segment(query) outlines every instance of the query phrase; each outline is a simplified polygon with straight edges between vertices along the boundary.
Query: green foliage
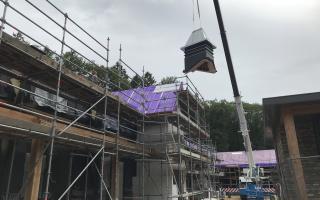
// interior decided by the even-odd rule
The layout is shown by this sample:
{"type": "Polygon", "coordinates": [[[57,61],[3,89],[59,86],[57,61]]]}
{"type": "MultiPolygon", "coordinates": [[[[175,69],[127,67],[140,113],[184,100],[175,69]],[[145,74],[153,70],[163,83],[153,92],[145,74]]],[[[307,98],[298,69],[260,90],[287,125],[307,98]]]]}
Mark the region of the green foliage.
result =
{"type": "MultiPolygon", "coordinates": [[[[142,86],[142,82],[141,78],[136,74],[130,82],[130,79],[125,68],[123,68],[119,62],[117,64],[107,69],[103,66],[98,66],[93,62],[89,62],[80,57],[75,51],[70,51],[65,53],[63,57],[64,59],[64,66],[80,74],[87,76],[95,81],[94,77],[98,77],[101,81],[106,79],[106,74],[108,74],[108,86],[111,91],[124,90],[137,87],[142,86]],[[88,76],[88,72],[90,73],[88,76]]],[[[153,76],[150,72],[146,72],[144,76],[145,86],[154,85],[156,82],[153,76]]]]}
{"type": "Polygon", "coordinates": [[[167,84],[176,83],[177,81],[177,77],[173,76],[167,76],[169,77],[165,77],[161,79],[160,84],[167,84]]]}
{"type": "MultiPolygon", "coordinates": [[[[225,100],[220,101],[214,100],[212,101],[208,101],[207,105],[207,118],[210,128],[211,137],[214,139],[217,146],[218,151],[233,151],[244,150],[242,135],[239,131],[240,130],[235,106],[233,102],[229,102],[225,100]]],[[[252,144],[254,150],[263,149],[268,149],[272,148],[272,144],[268,141],[264,141],[263,128],[263,119],[262,106],[259,104],[254,104],[244,103],[244,108],[247,113],[246,116],[248,122],[248,126],[250,130],[250,136],[252,144]]]]}
{"type": "MultiPolygon", "coordinates": [[[[143,80],[144,78],[144,86],[147,86],[154,85],[156,82],[155,78],[153,76],[150,72],[146,72],[144,75],[143,80]]],[[[142,87],[143,83],[142,84],[142,79],[139,75],[135,75],[132,79],[130,84],[132,89],[133,88],[142,87]]]]}
{"type": "Polygon", "coordinates": [[[109,82],[109,87],[111,91],[124,90],[130,89],[131,87],[129,77],[125,69],[118,63],[117,64],[113,66],[108,69],[108,77],[110,81],[109,82]]]}
{"type": "Polygon", "coordinates": [[[132,79],[130,83],[132,89],[133,88],[137,88],[142,86],[142,80],[140,76],[136,74],[132,79]]]}
{"type": "Polygon", "coordinates": [[[146,72],[144,75],[144,86],[150,86],[155,84],[156,82],[155,78],[153,76],[150,72],[146,72]]]}

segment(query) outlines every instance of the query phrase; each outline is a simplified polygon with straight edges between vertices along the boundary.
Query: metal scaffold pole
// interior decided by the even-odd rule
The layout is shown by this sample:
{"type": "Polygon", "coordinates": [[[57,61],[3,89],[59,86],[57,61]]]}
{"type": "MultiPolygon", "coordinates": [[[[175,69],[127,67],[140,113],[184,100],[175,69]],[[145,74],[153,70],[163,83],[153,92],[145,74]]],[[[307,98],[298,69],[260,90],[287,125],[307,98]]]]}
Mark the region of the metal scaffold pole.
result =
{"type": "Polygon", "coordinates": [[[143,66],[142,86],[143,88],[142,99],[143,97],[143,107],[142,124],[142,138],[143,136],[142,145],[142,163],[142,200],[144,200],[145,192],[145,174],[145,129],[144,125],[145,115],[145,97],[144,93],[145,81],[145,71],[143,66]]]}
{"type": "MultiPolygon", "coordinates": [[[[71,183],[72,175],[73,159],[73,153],[70,153],[69,156],[69,172],[68,181],[68,185],[72,184],[71,183]]],[[[67,200],[70,200],[70,189],[67,194],[67,200]]]]}
{"type": "Polygon", "coordinates": [[[51,139],[50,143],[49,156],[48,166],[46,183],[45,190],[45,195],[44,199],[47,200],[49,195],[49,190],[51,174],[52,162],[53,153],[54,145],[55,134],[56,130],[56,126],[58,111],[58,103],[59,99],[61,82],[61,78],[63,62],[63,57],[65,44],[66,28],[68,17],[68,16],[65,12],[64,16],[64,20],[63,33],[62,38],[60,55],[59,66],[58,77],[56,97],[55,109],[54,113],[54,117],[52,126],[51,139]]]}
{"type": "Polygon", "coordinates": [[[0,45],[2,41],[3,32],[5,23],[7,10],[9,3],[9,1],[7,0],[4,1],[4,5],[3,14],[1,19],[0,34],[0,45]]]}
{"type": "MultiPolygon", "coordinates": [[[[189,88],[188,79],[186,79],[187,85],[187,105],[188,121],[188,134],[191,139],[192,139],[191,131],[190,112],[190,105],[189,92],[189,88]]],[[[190,177],[191,185],[192,199],[194,200],[194,194],[193,196],[194,191],[193,182],[193,161],[192,156],[191,149],[189,146],[190,158],[190,177]]]]}
{"type": "Polygon", "coordinates": [[[106,69],[105,82],[106,80],[105,87],[105,94],[104,111],[104,127],[103,142],[102,147],[103,145],[103,150],[101,160],[101,173],[100,190],[100,200],[103,200],[103,191],[104,173],[105,155],[105,137],[106,133],[107,117],[107,110],[108,98],[107,94],[109,89],[108,86],[109,76],[108,76],[109,58],[109,51],[110,39],[108,36],[107,41],[107,56],[106,69]]]}
{"type": "Polygon", "coordinates": [[[196,109],[197,117],[196,119],[197,123],[196,123],[199,128],[198,141],[198,142],[200,146],[200,174],[199,172],[200,184],[201,184],[200,187],[201,193],[202,195],[204,191],[203,182],[204,184],[203,177],[203,164],[202,159],[203,155],[202,157],[203,150],[202,152],[201,136],[201,132],[199,124],[200,119],[199,112],[199,106],[197,103],[196,109]]]}
{"type": "Polygon", "coordinates": [[[176,87],[177,89],[177,126],[178,144],[178,151],[179,155],[178,172],[179,176],[178,180],[180,191],[179,198],[177,199],[182,199],[182,197],[181,197],[184,192],[182,180],[182,169],[181,165],[182,163],[181,146],[182,146],[181,143],[180,127],[180,115],[179,117],[180,112],[179,95],[178,86],[176,87]]]}
{"type": "MultiPolygon", "coordinates": [[[[116,169],[120,166],[118,166],[119,158],[119,146],[120,128],[120,117],[121,107],[120,98],[118,95],[117,108],[117,131],[115,145],[115,159],[113,167],[114,167],[113,174],[114,178],[113,187],[114,187],[113,194],[113,198],[116,200],[120,199],[119,198],[118,181],[119,181],[118,170],[120,169],[116,169]]],[[[121,74],[122,66],[120,62],[122,58],[122,45],[120,44],[119,52],[119,56],[118,69],[118,89],[121,90],[121,80],[122,72],[121,74]]]]}
{"type": "MultiPolygon", "coordinates": [[[[166,183],[166,190],[169,191],[169,177],[170,171],[169,164],[167,164],[171,161],[168,160],[166,163],[166,178],[167,176],[166,183]]],[[[164,134],[164,143],[163,148],[165,156],[166,154],[166,160],[167,158],[167,148],[168,150],[167,141],[168,141],[167,134],[164,134]]],[[[164,123],[165,121],[164,127],[164,131],[165,133],[169,132],[168,127],[167,116],[164,116],[164,123]]],[[[166,194],[168,197],[168,192],[166,194]]]]}
{"type": "Polygon", "coordinates": [[[17,144],[17,142],[18,141],[14,140],[13,148],[11,153],[12,155],[11,154],[10,167],[9,172],[7,185],[5,197],[5,200],[8,200],[9,198],[10,189],[12,177],[12,173],[13,165],[15,157],[16,148],[17,144]]]}
{"type": "Polygon", "coordinates": [[[88,168],[97,157],[102,151],[104,148],[105,147],[101,147],[100,149],[90,161],[91,162],[88,162],[86,166],[84,168],[78,175],[74,180],[63,193],[58,199],[59,200],[61,200],[68,192],[71,188],[77,181],[88,168]]]}

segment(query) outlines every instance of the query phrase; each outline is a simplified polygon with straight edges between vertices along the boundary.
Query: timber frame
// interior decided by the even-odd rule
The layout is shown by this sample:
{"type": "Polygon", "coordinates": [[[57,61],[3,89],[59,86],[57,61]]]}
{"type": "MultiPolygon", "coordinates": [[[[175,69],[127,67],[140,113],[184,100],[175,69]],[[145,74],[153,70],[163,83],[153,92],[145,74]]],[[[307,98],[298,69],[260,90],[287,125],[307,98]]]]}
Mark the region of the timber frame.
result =
{"type": "Polygon", "coordinates": [[[267,138],[273,138],[275,145],[278,164],[278,171],[280,175],[282,187],[282,195],[284,199],[317,199],[318,197],[319,190],[313,187],[313,183],[319,181],[313,178],[312,173],[316,173],[318,164],[319,155],[317,138],[319,133],[317,128],[319,113],[320,115],[320,93],[309,93],[307,94],[303,94],[269,98],[263,99],[264,114],[265,122],[265,133],[267,138]]]}

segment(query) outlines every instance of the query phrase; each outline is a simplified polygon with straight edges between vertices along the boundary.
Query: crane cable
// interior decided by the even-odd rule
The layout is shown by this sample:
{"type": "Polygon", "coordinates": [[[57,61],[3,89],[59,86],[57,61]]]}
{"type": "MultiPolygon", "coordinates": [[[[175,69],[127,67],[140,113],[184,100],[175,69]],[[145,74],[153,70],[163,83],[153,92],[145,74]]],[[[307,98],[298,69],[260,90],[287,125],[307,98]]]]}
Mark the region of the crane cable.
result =
{"type": "Polygon", "coordinates": [[[192,13],[192,15],[193,19],[192,17],[193,21],[193,26],[195,29],[195,17],[194,6],[195,8],[194,4],[194,0],[190,0],[192,1],[192,10],[193,8],[192,13]]]}
{"type": "MultiPolygon", "coordinates": [[[[200,8],[199,0],[196,0],[197,11],[199,22],[199,26],[202,27],[201,17],[200,8]]],[[[192,0],[193,10],[193,25],[195,28],[195,0],[192,0]]]]}

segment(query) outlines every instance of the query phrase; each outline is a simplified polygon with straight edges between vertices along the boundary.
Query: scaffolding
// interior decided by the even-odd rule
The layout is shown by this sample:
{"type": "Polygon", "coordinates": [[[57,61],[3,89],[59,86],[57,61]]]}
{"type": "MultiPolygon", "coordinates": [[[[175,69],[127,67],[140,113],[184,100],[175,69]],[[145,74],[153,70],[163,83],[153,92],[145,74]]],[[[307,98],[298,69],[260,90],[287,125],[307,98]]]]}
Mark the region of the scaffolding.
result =
{"type": "Polygon", "coordinates": [[[146,171],[153,170],[153,172],[148,172],[149,176],[144,176],[148,186],[145,196],[154,199],[204,199],[213,196],[214,191],[216,191],[214,167],[211,166],[215,161],[215,150],[209,135],[205,117],[205,104],[204,99],[188,77],[184,76],[177,79],[175,83],[171,84],[145,88],[148,92],[146,102],[149,106],[148,115],[149,118],[145,122],[144,140],[145,146],[149,147],[154,151],[156,156],[142,160],[147,167],[143,167],[141,172],[146,171]],[[158,106],[167,101],[176,101],[172,104],[166,102],[165,105],[158,106]],[[158,105],[156,112],[152,105],[158,105]],[[171,97],[169,93],[175,94],[171,97]],[[166,180],[162,179],[166,176],[166,180]]]}
{"type": "MultiPolygon", "coordinates": [[[[56,28],[47,30],[39,19],[33,19],[8,0],[0,0],[3,4],[3,14],[1,19],[0,40],[0,70],[3,75],[0,79],[0,85],[13,91],[13,97],[5,97],[0,99],[0,124],[1,140],[6,141],[11,152],[9,161],[4,168],[8,167],[8,174],[4,176],[5,190],[1,197],[6,200],[23,198],[28,199],[73,199],[77,198],[88,199],[147,199],[153,198],[190,199],[205,199],[215,189],[211,164],[214,160],[214,149],[209,136],[205,115],[204,99],[188,77],[182,77],[185,81],[174,82],[176,98],[176,111],[149,114],[146,106],[149,102],[145,89],[144,70],[140,76],[123,58],[121,44],[119,51],[119,58],[115,66],[109,67],[110,50],[110,38],[106,38],[106,45],[98,40],[49,0],[44,3],[62,17],[63,23],[47,14],[46,10],[28,0],[25,0],[27,6],[56,28]],[[148,187],[159,187],[149,172],[151,163],[160,163],[160,185],[159,193],[150,194],[148,187]],[[137,185],[120,177],[121,171],[125,171],[132,166],[131,161],[136,162],[137,185]],[[128,95],[126,89],[131,87],[123,79],[123,69],[132,75],[126,78],[135,81],[132,77],[137,76],[141,81],[136,82],[138,89],[132,90],[134,94],[128,95]],[[30,151],[24,160],[27,166],[19,166],[17,158],[21,155],[16,151],[25,144],[30,151]],[[80,58],[81,62],[68,57],[65,53],[71,53],[80,58]],[[13,171],[19,169],[28,173],[22,174],[13,175],[13,171]],[[24,22],[22,28],[15,22],[18,18],[24,22]],[[149,127],[159,127],[158,131],[151,133],[149,127]],[[138,109],[128,105],[128,101],[134,102],[138,109]],[[12,188],[13,182],[21,182],[16,187],[12,188]],[[172,184],[176,187],[177,194],[173,193],[172,184]],[[9,31],[16,32],[14,36],[9,35],[9,31]],[[41,39],[37,39],[39,35],[46,35],[41,39]],[[150,141],[155,136],[158,141],[150,141]],[[91,66],[84,68],[83,63],[91,66]],[[50,47],[45,44],[50,41],[50,47]],[[76,42],[78,47],[72,47],[76,42]],[[56,35],[60,31],[61,37],[56,35]],[[51,47],[61,47],[56,49],[51,47]]],[[[135,173],[128,170],[129,175],[133,177],[135,173]]]]}

